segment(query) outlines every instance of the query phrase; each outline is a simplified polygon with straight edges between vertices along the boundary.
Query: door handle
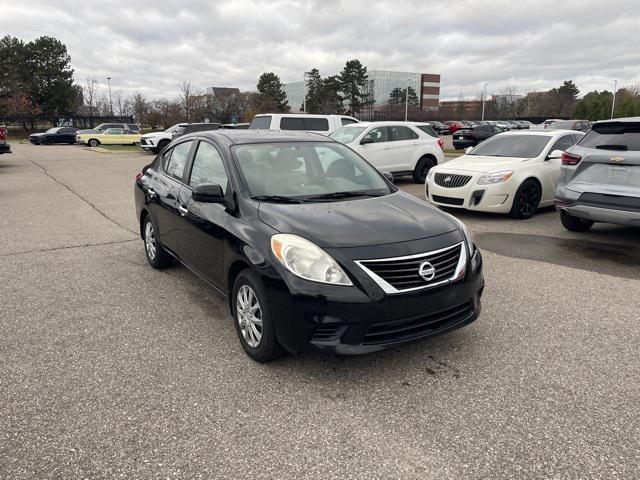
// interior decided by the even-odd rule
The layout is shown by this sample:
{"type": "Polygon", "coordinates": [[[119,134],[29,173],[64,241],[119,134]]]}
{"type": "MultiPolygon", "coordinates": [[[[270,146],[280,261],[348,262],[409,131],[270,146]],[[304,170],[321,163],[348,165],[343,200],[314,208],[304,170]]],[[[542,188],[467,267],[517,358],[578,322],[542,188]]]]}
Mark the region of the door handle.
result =
{"type": "Polygon", "coordinates": [[[189,212],[187,208],[185,206],[181,205],[178,208],[178,210],[181,216],[184,216],[188,214],[189,212]]]}
{"type": "Polygon", "coordinates": [[[157,194],[153,188],[148,188],[147,192],[150,198],[153,199],[157,194]]]}

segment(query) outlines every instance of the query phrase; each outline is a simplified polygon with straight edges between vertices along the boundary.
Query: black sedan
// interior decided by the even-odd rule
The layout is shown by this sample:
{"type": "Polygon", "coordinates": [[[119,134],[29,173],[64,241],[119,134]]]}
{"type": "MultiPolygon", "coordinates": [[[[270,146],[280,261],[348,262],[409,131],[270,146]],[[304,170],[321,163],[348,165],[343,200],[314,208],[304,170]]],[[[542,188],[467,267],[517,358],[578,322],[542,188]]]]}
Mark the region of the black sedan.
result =
{"type": "Polygon", "coordinates": [[[34,133],[29,136],[29,140],[32,144],[39,145],[46,144],[44,145],[59,144],[74,144],[76,140],[76,134],[78,129],[71,127],[55,127],[41,133],[34,133]]]}
{"type": "Polygon", "coordinates": [[[455,149],[464,149],[469,147],[473,147],[490,137],[496,134],[503,132],[504,130],[499,127],[492,125],[479,125],[471,128],[465,128],[457,130],[453,136],[453,145],[455,149]]]}
{"type": "Polygon", "coordinates": [[[425,123],[429,123],[437,134],[440,135],[449,135],[450,133],[449,126],[442,123],[438,121],[432,121],[430,120],[425,123]]]}
{"type": "Polygon", "coordinates": [[[481,256],[463,223],[399,189],[351,149],[324,136],[310,133],[249,130],[218,130],[191,134],[175,140],[135,178],[136,212],[148,262],[153,268],[165,268],[177,259],[227,298],[241,345],[252,358],[263,363],[276,357],[283,349],[293,353],[313,349],[352,354],[372,352],[454,330],[475,321],[481,310],[480,300],[484,285],[481,256]]]}

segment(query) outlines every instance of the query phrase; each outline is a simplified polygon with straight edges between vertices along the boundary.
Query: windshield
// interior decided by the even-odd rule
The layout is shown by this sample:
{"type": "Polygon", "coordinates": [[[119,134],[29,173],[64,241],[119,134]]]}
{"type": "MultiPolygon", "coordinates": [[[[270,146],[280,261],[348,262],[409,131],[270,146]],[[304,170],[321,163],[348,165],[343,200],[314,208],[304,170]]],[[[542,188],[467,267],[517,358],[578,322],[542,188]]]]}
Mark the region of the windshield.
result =
{"type": "Polygon", "coordinates": [[[165,133],[176,133],[180,124],[177,124],[173,126],[166,130],[165,129],[165,133]]]}
{"type": "Polygon", "coordinates": [[[44,133],[57,133],[60,129],[60,127],[57,127],[49,129],[44,133]]]}
{"type": "Polygon", "coordinates": [[[340,127],[328,136],[341,143],[348,144],[355,140],[367,127],[340,127]]]}
{"type": "Polygon", "coordinates": [[[319,142],[297,142],[293,143],[272,143],[241,145],[232,148],[240,171],[253,198],[266,201],[297,201],[301,202],[324,201],[341,198],[379,196],[389,194],[392,190],[380,173],[349,148],[337,143],[319,142]]]}
{"type": "Polygon", "coordinates": [[[510,135],[500,134],[486,140],[473,149],[469,155],[476,155],[506,157],[531,158],[539,156],[552,137],[540,135],[510,135]]]}

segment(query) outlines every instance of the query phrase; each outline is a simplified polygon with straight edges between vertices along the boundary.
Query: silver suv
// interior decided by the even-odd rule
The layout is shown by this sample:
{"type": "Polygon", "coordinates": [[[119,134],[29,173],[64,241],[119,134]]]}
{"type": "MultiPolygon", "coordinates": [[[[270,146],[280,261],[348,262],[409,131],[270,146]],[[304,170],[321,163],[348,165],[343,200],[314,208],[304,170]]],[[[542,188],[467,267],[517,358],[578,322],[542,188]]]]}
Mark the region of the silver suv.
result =
{"type": "Polygon", "coordinates": [[[640,226],[640,117],[630,117],[598,122],[594,124],[591,130],[574,146],[570,148],[563,154],[561,171],[556,196],[556,205],[560,211],[562,224],[570,231],[586,231],[596,222],[602,222],[634,226],[640,226]]]}

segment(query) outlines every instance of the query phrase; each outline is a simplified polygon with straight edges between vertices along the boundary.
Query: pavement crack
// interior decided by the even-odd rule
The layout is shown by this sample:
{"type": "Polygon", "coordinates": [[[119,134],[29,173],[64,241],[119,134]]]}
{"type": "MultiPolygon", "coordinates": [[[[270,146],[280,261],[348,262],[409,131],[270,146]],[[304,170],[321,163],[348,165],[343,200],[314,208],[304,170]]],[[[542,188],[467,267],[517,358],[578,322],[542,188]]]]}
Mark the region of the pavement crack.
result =
{"type": "Polygon", "coordinates": [[[132,233],[137,236],[138,232],[134,231],[123,225],[107,215],[102,211],[94,204],[77,192],[63,182],[59,180],[51,174],[48,171],[44,166],[33,160],[28,160],[32,163],[41,169],[45,175],[80,199],[88,205],[100,215],[109,221],[128,232],[132,233]]]}
{"type": "Polygon", "coordinates": [[[137,239],[132,239],[116,241],[105,242],[99,243],[92,243],[73,245],[60,247],[37,249],[25,251],[9,253],[5,254],[0,254],[0,258],[5,257],[9,257],[28,254],[37,253],[66,250],[79,248],[94,247],[100,246],[120,244],[132,242],[139,240],[137,239]]]}

